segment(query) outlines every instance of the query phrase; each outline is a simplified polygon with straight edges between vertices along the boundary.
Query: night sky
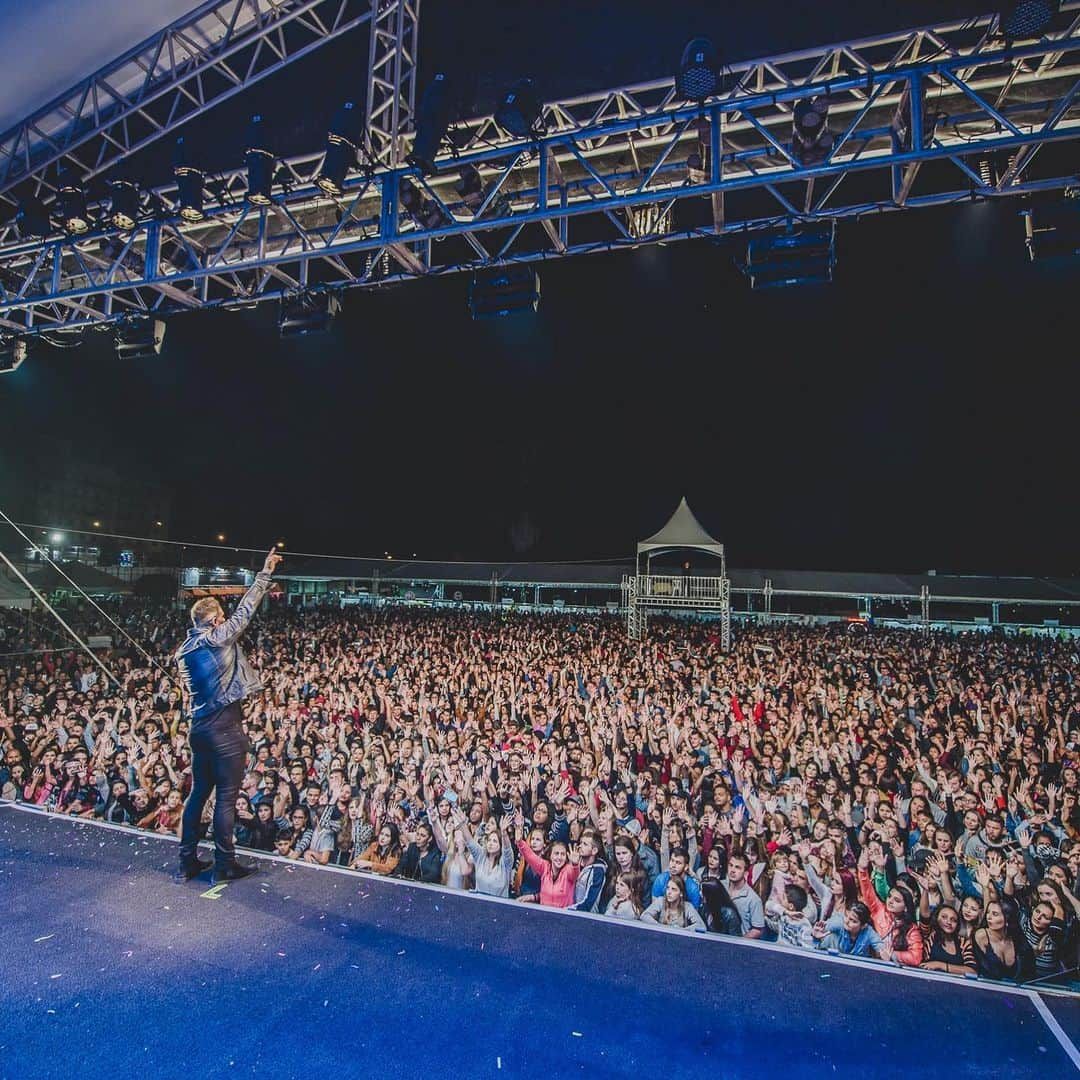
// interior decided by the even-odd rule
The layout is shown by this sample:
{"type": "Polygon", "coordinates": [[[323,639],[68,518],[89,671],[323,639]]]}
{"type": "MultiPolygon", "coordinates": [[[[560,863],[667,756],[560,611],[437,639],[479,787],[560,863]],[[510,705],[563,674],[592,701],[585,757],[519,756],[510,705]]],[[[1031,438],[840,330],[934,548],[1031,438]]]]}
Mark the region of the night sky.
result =
{"type": "MultiPolygon", "coordinates": [[[[180,505],[170,535],[196,540],[224,530],[235,543],[261,545],[283,535],[298,550],[453,558],[589,558],[631,555],[635,540],[660,528],[683,493],[738,566],[1077,574],[1076,302],[1080,271],[1029,266],[1015,201],[879,216],[840,224],[836,281],[827,288],[753,293],[733,262],[738,246],[701,241],[544,264],[540,312],[487,324],[469,321],[464,275],[347,295],[330,338],[281,343],[273,304],[251,312],[190,314],[170,320],[163,356],[146,363],[118,362],[105,334],[74,350],[39,349],[16,375],[0,379],[0,469],[14,469],[53,438],[69,438],[106,460],[144,462],[177,491],[180,505]]],[[[654,3],[449,4],[425,0],[421,50],[427,72],[446,64],[446,49],[462,67],[484,68],[476,95],[521,71],[537,75],[549,95],[658,76],[671,69],[685,40],[702,30],[724,40],[732,60],[973,11],[971,4],[843,4],[683,3],[671,24],[657,26],[654,3]]],[[[358,40],[326,49],[317,67],[259,91],[258,108],[274,107],[294,151],[317,144],[342,74],[357,58],[358,40]],[[288,86],[310,87],[302,112],[288,86]]],[[[230,115],[200,128],[201,143],[230,158],[230,115]]]]}

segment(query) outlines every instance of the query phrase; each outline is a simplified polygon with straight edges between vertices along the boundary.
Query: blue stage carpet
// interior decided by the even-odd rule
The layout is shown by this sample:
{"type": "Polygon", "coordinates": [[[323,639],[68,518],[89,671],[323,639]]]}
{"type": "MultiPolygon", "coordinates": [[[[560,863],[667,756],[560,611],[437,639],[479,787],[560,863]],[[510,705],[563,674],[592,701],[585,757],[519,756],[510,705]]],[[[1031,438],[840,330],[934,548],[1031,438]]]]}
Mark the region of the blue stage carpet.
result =
{"type": "MultiPolygon", "coordinates": [[[[697,935],[639,930],[612,921],[568,916],[446,892],[267,861],[261,874],[208,896],[208,880],[178,886],[170,880],[177,847],[168,841],[21,811],[0,807],[0,909],[3,913],[3,962],[0,966],[0,1076],[14,1080],[83,1076],[328,1078],[381,1077],[703,1077],[829,1076],[1050,1078],[1074,1075],[1075,1066],[1028,993],[909,977],[870,965],[844,964],[697,935]]],[[[1080,1037],[1080,1000],[1046,994],[1042,1000],[1070,1038],[1080,1037]]]]}

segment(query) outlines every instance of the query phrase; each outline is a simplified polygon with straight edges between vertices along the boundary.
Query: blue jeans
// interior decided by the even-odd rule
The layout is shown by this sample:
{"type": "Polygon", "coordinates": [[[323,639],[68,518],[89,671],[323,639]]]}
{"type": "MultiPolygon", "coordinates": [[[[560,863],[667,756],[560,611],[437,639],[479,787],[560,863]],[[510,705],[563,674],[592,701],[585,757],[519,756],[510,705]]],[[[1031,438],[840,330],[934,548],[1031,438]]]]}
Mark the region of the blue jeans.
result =
{"type": "Polygon", "coordinates": [[[201,831],[202,812],[211,792],[216,789],[213,823],[213,834],[215,845],[215,863],[218,869],[231,865],[235,858],[234,834],[236,800],[243,777],[250,744],[243,726],[243,716],[240,702],[235,702],[197,722],[191,729],[189,740],[192,753],[193,785],[182,815],[180,857],[182,862],[194,860],[201,831]]]}

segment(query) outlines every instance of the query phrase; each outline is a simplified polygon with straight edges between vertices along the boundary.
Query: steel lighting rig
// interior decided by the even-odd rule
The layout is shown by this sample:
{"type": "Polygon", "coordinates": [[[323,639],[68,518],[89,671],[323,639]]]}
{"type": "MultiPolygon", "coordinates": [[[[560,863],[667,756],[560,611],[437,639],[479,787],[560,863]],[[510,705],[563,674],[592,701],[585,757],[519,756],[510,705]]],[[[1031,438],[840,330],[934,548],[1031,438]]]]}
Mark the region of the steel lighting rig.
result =
{"type": "MultiPolygon", "coordinates": [[[[289,182],[263,206],[249,199],[246,167],[226,174],[199,222],[183,222],[175,184],[151,193],[156,212],[122,231],[108,224],[106,207],[86,234],[23,238],[13,223],[0,230],[0,329],[22,332],[115,320],[126,314],[248,303],[307,291],[363,286],[704,236],[715,237],[957,202],[1060,190],[1078,182],[1076,149],[1080,133],[1080,0],[1062,4],[1062,25],[1037,41],[1005,41],[995,15],[900,32],[731,65],[723,71],[716,94],[699,103],[677,98],[673,78],[547,102],[533,131],[512,137],[489,115],[456,125],[450,150],[436,158],[431,176],[407,164],[411,136],[377,134],[387,103],[381,89],[369,103],[368,130],[373,152],[364,171],[351,170],[335,195],[316,185],[324,157],[318,152],[279,162],[289,182]],[[815,127],[815,154],[792,145],[798,105],[815,99],[826,104],[827,138],[815,127]],[[999,164],[989,173],[978,164],[989,155],[999,164]]],[[[411,117],[417,5],[373,0],[373,12],[396,11],[394,27],[372,44],[398,57],[376,69],[398,71],[408,92],[397,119],[411,117]]]]}

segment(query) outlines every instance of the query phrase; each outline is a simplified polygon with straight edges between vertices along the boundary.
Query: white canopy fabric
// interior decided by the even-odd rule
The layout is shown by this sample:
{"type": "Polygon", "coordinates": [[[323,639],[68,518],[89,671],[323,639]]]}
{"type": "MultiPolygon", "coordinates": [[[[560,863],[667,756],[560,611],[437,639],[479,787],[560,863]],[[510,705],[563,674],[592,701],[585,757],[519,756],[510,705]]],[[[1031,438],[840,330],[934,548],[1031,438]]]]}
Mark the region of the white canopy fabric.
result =
{"type": "Polygon", "coordinates": [[[705,551],[720,558],[724,557],[724,546],[707,532],[696,518],[684,497],[667,523],[661,530],[652,536],[639,542],[637,546],[637,555],[680,549],[691,549],[705,551]]]}
{"type": "Polygon", "coordinates": [[[32,606],[33,598],[31,592],[20,583],[11,580],[0,574],[0,608],[11,608],[28,609],[32,606]]]}
{"type": "Polygon", "coordinates": [[[0,0],[0,23],[4,28],[4,93],[0,97],[0,132],[5,132],[80,81],[200,5],[200,0],[150,0],[134,4],[131,0],[34,0],[0,0]]]}

